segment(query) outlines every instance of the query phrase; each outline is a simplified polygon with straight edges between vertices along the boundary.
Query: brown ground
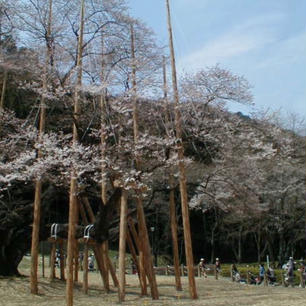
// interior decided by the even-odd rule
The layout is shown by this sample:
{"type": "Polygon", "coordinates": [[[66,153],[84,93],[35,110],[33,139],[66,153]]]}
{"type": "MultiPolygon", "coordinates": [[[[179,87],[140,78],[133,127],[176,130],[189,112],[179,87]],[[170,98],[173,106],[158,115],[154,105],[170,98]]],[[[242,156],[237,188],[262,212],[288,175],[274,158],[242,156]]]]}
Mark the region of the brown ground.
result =
{"type": "MultiPolygon", "coordinates": [[[[243,306],[305,306],[306,298],[306,289],[298,288],[285,288],[280,286],[270,287],[247,285],[233,283],[227,279],[222,278],[217,281],[211,276],[207,279],[201,278],[196,278],[197,288],[199,296],[199,300],[192,300],[189,298],[187,277],[182,277],[183,288],[183,292],[176,292],[174,286],[174,276],[157,276],[157,280],[159,288],[160,299],[154,301],[148,297],[139,297],[138,277],[134,275],[127,275],[126,300],[122,305],[127,306],[170,306],[189,305],[232,306],[236,305],[243,306]]],[[[39,305],[42,306],[65,306],[65,283],[58,280],[51,282],[46,278],[39,278],[39,296],[31,295],[29,291],[29,277],[20,278],[0,279],[0,305],[11,306],[39,305]]],[[[82,293],[81,286],[77,286],[74,291],[74,305],[91,306],[97,305],[101,306],[118,305],[118,298],[116,289],[112,286],[112,292],[107,294],[102,290],[100,274],[94,272],[89,272],[89,281],[90,287],[88,296],[82,293]]],[[[29,266],[25,265],[20,271],[26,275],[29,275],[29,266]]],[[[80,272],[80,280],[82,276],[80,272]]]]}

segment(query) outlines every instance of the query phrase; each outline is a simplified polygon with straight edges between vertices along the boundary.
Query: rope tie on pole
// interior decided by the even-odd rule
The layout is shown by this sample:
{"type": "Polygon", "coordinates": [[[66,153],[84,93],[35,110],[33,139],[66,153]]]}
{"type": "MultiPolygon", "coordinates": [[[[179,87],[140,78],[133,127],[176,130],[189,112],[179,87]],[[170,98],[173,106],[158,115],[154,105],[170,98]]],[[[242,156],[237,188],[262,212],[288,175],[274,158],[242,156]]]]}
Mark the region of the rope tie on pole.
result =
{"type": "Polygon", "coordinates": [[[57,239],[58,227],[59,224],[53,223],[51,227],[51,238],[53,238],[57,239]]]}
{"type": "Polygon", "coordinates": [[[88,225],[85,227],[84,234],[83,238],[88,240],[90,237],[90,231],[93,227],[95,225],[91,224],[89,225],[88,225]]]}

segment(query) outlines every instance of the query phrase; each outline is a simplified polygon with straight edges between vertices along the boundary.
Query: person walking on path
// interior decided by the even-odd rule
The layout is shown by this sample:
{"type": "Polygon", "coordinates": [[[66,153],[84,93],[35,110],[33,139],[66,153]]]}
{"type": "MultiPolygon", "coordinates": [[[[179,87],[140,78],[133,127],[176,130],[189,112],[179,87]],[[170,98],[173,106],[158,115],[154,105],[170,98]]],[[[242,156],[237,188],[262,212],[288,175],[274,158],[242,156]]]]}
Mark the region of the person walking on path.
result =
{"type": "Polygon", "coordinates": [[[263,282],[265,273],[265,269],[263,264],[260,264],[259,267],[259,275],[257,283],[257,285],[259,285],[263,282]]]}
{"type": "Polygon", "coordinates": [[[199,263],[200,271],[201,275],[202,275],[206,278],[207,278],[206,269],[205,259],[203,258],[202,257],[199,263]]]}
{"type": "Polygon", "coordinates": [[[218,279],[218,276],[221,271],[221,264],[219,258],[216,258],[215,267],[215,278],[218,279]]]}
{"type": "Polygon", "coordinates": [[[290,286],[294,287],[294,264],[293,257],[290,257],[288,263],[287,275],[288,279],[288,285],[292,285],[290,286]]]}

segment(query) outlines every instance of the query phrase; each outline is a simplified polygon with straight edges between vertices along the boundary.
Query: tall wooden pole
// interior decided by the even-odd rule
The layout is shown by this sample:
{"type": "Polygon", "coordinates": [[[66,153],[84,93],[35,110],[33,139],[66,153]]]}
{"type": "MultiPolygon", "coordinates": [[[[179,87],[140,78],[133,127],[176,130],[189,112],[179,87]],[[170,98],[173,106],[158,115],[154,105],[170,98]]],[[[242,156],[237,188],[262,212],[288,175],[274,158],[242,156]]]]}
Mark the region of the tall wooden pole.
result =
{"type": "Polygon", "coordinates": [[[170,198],[169,202],[170,212],[170,218],[171,228],[172,240],[173,254],[174,268],[175,276],[176,290],[181,291],[182,287],[180,275],[179,256],[178,239],[177,230],[177,226],[176,211],[175,202],[174,189],[173,176],[171,173],[169,178],[170,192],[170,198]]]}
{"type": "MultiPolygon", "coordinates": [[[[78,281],[79,259],[79,247],[78,242],[75,238],[74,255],[74,282],[77,283],[78,281]]],[[[77,225],[78,223],[78,219],[76,217],[75,221],[77,225]]],[[[76,215],[78,216],[78,214],[76,211],[76,215]]],[[[77,210],[78,212],[78,209],[77,210]]]]}
{"type": "MultiPolygon", "coordinates": [[[[66,291],[66,300],[67,306],[73,306],[73,269],[74,249],[76,241],[75,236],[76,229],[77,211],[77,181],[76,174],[74,169],[72,169],[70,185],[69,210],[69,220],[68,235],[67,258],[67,266],[68,270],[67,274],[66,291]]],[[[81,88],[82,84],[82,52],[84,25],[85,5],[84,0],[81,0],[80,23],[80,30],[78,42],[77,67],[77,81],[75,90],[74,105],[74,112],[73,135],[73,145],[76,145],[78,140],[77,126],[76,123],[78,122],[80,109],[79,100],[79,92],[81,88]]]]}
{"type": "MultiPolygon", "coordinates": [[[[102,87],[102,92],[100,97],[101,119],[101,180],[102,178],[101,187],[101,198],[104,205],[106,205],[107,199],[107,191],[106,187],[107,187],[105,176],[106,162],[105,163],[106,151],[105,125],[106,99],[106,89],[102,87]]],[[[102,244],[102,251],[103,261],[105,265],[105,269],[106,283],[107,281],[106,287],[109,288],[109,271],[113,267],[109,267],[108,252],[108,241],[104,241],[102,244]]],[[[102,33],[101,44],[101,50],[102,54],[101,63],[101,83],[104,87],[105,75],[105,67],[104,60],[105,62],[104,53],[104,38],[102,33]]]]}
{"type": "MultiPolygon", "coordinates": [[[[93,249],[95,256],[104,285],[106,292],[109,292],[109,287],[108,285],[106,273],[104,259],[100,251],[100,244],[96,244],[93,248],[93,249]]],[[[95,221],[95,217],[89,203],[88,199],[85,197],[82,198],[82,203],[84,203],[88,214],[90,223],[93,224],[95,221]]],[[[118,288],[118,280],[116,276],[115,270],[108,256],[107,255],[107,260],[106,264],[108,264],[109,270],[113,279],[114,286],[118,288]]],[[[83,221],[85,224],[89,224],[88,223],[85,218],[83,221]]]]}
{"type": "Polygon", "coordinates": [[[171,57],[172,77],[172,81],[174,97],[175,119],[176,132],[176,136],[178,144],[178,150],[177,148],[179,166],[180,178],[179,177],[181,200],[182,212],[184,233],[185,251],[187,264],[189,287],[189,292],[192,299],[198,299],[195,281],[193,257],[191,236],[190,227],[188,204],[187,189],[185,167],[183,159],[184,159],[184,150],[182,142],[182,136],[181,117],[179,109],[179,99],[177,81],[176,72],[176,68],[174,50],[171,20],[169,0],[166,0],[167,16],[168,25],[169,43],[171,57]]]}
{"type": "Polygon", "coordinates": [[[101,118],[101,174],[102,178],[101,189],[101,198],[104,204],[106,204],[107,199],[107,195],[105,173],[106,164],[105,159],[106,151],[105,144],[106,146],[105,135],[105,120],[106,104],[105,106],[106,100],[106,88],[104,88],[105,84],[105,67],[104,46],[104,39],[102,35],[101,42],[102,55],[101,62],[101,85],[103,86],[100,98],[101,118]]]}
{"type": "Polygon", "coordinates": [[[85,294],[89,293],[88,292],[88,244],[85,240],[84,248],[83,269],[83,283],[82,287],[85,294]]]}
{"type": "Polygon", "coordinates": [[[121,200],[120,217],[120,224],[119,251],[119,286],[118,290],[119,300],[120,303],[124,301],[125,297],[125,262],[126,246],[127,224],[127,191],[123,189],[122,190],[121,200]]]}
{"type": "Polygon", "coordinates": [[[60,240],[59,243],[60,259],[60,279],[64,281],[65,279],[65,263],[64,248],[64,244],[63,240],[60,240]]]}
{"type": "MultiPolygon", "coordinates": [[[[163,87],[164,101],[166,104],[167,106],[168,102],[168,92],[167,77],[166,62],[166,58],[167,57],[163,56],[163,87]]],[[[168,117],[166,113],[166,118],[168,117]]]]}
{"type": "MultiPolygon", "coordinates": [[[[102,254],[101,249],[101,245],[97,243],[92,247],[96,259],[99,272],[103,281],[104,287],[106,292],[109,292],[109,288],[108,283],[106,280],[107,279],[104,260],[102,254]]],[[[89,203],[88,199],[84,197],[83,199],[86,204],[86,209],[89,216],[90,223],[93,224],[95,221],[95,217],[89,203]]],[[[82,222],[86,225],[88,225],[88,220],[84,212],[83,216],[81,213],[82,222]]],[[[115,274],[114,276],[113,274],[113,270],[111,270],[112,275],[114,283],[115,286],[118,287],[118,281],[115,274]]],[[[83,207],[83,204],[78,197],[79,207],[83,207]]],[[[84,283],[84,277],[85,277],[85,281],[88,282],[88,277],[86,278],[83,273],[83,281],[84,283]]],[[[87,285],[83,283],[83,289],[87,286],[87,285]]],[[[87,245],[87,243],[85,240],[85,245],[87,245]]],[[[87,267],[88,265],[88,258],[87,260],[87,267]]],[[[108,263],[111,267],[113,266],[109,263],[108,263]]],[[[88,251],[88,245],[87,247],[87,253],[88,251]]],[[[109,260],[108,256],[106,260],[109,260]]],[[[85,264],[85,259],[84,261],[84,266],[85,264]]],[[[85,247],[84,250],[85,252],[85,247]]]]}
{"type": "MultiPolygon", "coordinates": [[[[180,275],[179,256],[178,239],[177,230],[177,226],[176,209],[175,205],[174,184],[174,177],[172,172],[170,172],[169,177],[170,194],[169,197],[169,209],[171,229],[172,239],[173,257],[175,277],[176,290],[181,292],[182,287],[180,275]]],[[[168,106],[168,98],[167,100],[168,94],[167,77],[166,64],[166,60],[163,56],[163,89],[164,95],[165,111],[165,115],[166,129],[170,122],[168,106]]],[[[168,132],[167,130],[167,134],[169,134],[168,132]]]]}
{"type": "MultiPolygon", "coordinates": [[[[146,224],[144,211],[143,206],[142,197],[140,193],[139,193],[136,201],[139,230],[140,242],[141,240],[139,251],[140,249],[140,271],[144,265],[145,272],[148,278],[150,286],[151,291],[151,295],[153,299],[158,299],[159,296],[155,274],[153,266],[153,262],[151,254],[151,250],[146,224]]],[[[133,122],[134,142],[136,146],[139,137],[138,116],[138,112],[136,92],[137,91],[135,57],[135,52],[134,31],[132,23],[131,26],[131,42],[132,68],[132,82],[133,104],[133,122]]],[[[136,165],[136,169],[140,169],[140,159],[137,157],[135,161],[136,165]]],[[[142,274],[142,280],[145,290],[145,280],[142,274]]],[[[144,273],[141,270],[140,273],[144,273]]]]}
{"type": "MultiPolygon", "coordinates": [[[[35,185],[34,207],[33,220],[32,234],[31,249],[31,267],[30,286],[30,290],[32,294],[38,294],[38,268],[39,246],[39,232],[40,228],[41,208],[41,204],[42,178],[37,178],[35,185]]],[[[44,94],[41,98],[40,107],[39,135],[38,141],[41,142],[45,129],[45,124],[46,110],[45,99],[44,94]]],[[[49,56],[50,56],[48,47],[45,49],[47,50],[44,68],[43,83],[43,91],[45,92],[47,89],[47,82],[48,66],[49,56]]],[[[51,33],[52,11],[52,0],[49,0],[49,8],[47,30],[47,39],[50,39],[51,33]]],[[[39,148],[38,153],[38,158],[42,158],[42,152],[39,148]]]]}
{"type": "Polygon", "coordinates": [[[56,251],[56,241],[54,241],[53,240],[52,245],[50,253],[50,275],[49,277],[51,281],[53,281],[56,275],[55,267],[56,251]]]}
{"type": "Polygon", "coordinates": [[[7,80],[8,76],[8,72],[6,69],[4,72],[3,81],[1,94],[0,105],[0,110],[3,109],[4,109],[4,103],[6,88],[7,80]]]}
{"type": "MultiPolygon", "coordinates": [[[[131,76],[132,82],[132,88],[133,110],[133,127],[134,139],[134,143],[136,143],[138,139],[138,111],[136,97],[137,90],[136,85],[137,85],[136,80],[135,54],[134,30],[133,25],[132,24],[131,27],[131,57],[133,62],[132,63],[132,72],[131,76]]],[[[140,239],[139,248],[138,247],[139,255],[139,271],[141,282],[144,286],[141,286],[141,294],[143,295],[147,295],[147,286],[145,268],[145,261],[143,241],[144,240],[140,239]]],[[[141,237],[142,228],[143,227],[139,226],[139,234],[141,237]]],[[[136,160],[136,166],[138,169],[139,165],[139,160],[136,160]]],[[[137,206],[137,210],[142,209],[137,206]]],[[[141,215],[141,212],[137,213],[141,215]]],[[[139,202],[137,199],[137,203],[139,202]]]]}

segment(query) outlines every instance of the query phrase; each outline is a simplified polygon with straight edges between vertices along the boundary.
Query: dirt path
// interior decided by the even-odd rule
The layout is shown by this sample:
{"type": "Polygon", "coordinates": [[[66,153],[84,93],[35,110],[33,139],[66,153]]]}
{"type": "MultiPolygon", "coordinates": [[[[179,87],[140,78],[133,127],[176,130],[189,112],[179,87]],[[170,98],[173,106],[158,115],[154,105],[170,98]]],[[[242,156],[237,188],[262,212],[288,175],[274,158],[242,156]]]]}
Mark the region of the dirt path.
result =
{"type": "MultiPolygon", "coordinates": [[[[217,281],[211,276],[207,279],[201,278],[196,278],[199,300],[193,300],[189,299],[187,277],[182,277],[183,288],[183,292],[176,292],[174,286],[174,280],[173,276],[157,276],[157,280],[159,285],[160,299],[154,301],[148,297],[139,297],[138,277],[134,275],[127,275],[126,300],[122,305],[129,306],[174,306],[185,305],[234,306],[300,306],[305,305],[306,297],[306,289],[299,288],[269,287],[238,284],[222,278],[217,281]]],[[[29,277],[22,278],[0,279],[0,306],[27,306],[31,305],[50,306],[65,306],[65,283],[58,280],[51,282],[46,278],[40,278],[39,283],[39,296],[31,295],[29,291],[29,277]]],[[[79,306],[89,306],[100,305],[98,306],[118,305],[117,289],[111,286],[112,292],[107,294],[103,291],[99,274],[95,272],[90,272],[89,277],[90,288],[88,296],[82,293],[80,284],[75,288],[74,295],[74,305],[79,306]]],[[[27,276],[29,271],[25,271],[27,276]]]]}

